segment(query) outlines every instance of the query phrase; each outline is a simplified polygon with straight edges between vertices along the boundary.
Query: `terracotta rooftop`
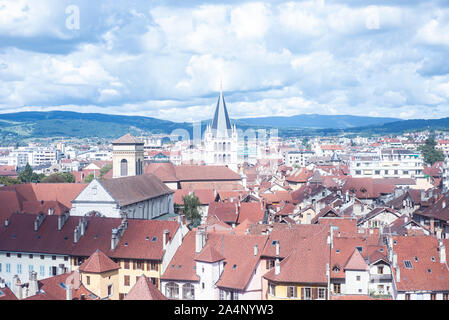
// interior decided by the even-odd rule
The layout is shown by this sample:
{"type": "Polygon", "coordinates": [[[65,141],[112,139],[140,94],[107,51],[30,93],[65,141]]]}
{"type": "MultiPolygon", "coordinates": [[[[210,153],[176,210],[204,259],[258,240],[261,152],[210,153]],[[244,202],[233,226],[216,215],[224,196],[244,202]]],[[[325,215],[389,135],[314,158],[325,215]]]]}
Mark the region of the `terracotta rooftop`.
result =
{"type": "Polygon", "coordinates": [[[112,144],[143,144],[145,143],[136,138],[130,134],[129,133],[125,135],[113,141],[112,140],[112,144]]]}
{"type": "Polygon", "coordinates": [[[152,284],[151,280],[142,274],[137,280],[134,286],[133,286],[123,300],[169,300],[152,284]]]}
{"type": "Polygon", "coordinates": [[[359,250],[355,249],[354,250],[351,256],[344,267],[345,270],[365,270],[363,271],[369,270],[369,268],[364,259],[360,253],[359,250]]]}
{"type": "Polygon", "coordinates": [[[93,254],[85,261],[82,264],[79,268],[79,271],[83,272],[92,273],[102,273],[114,270],[120,269],[120,266],[108,257],[101,251],[97,249],[94,254],[93,254]]]}

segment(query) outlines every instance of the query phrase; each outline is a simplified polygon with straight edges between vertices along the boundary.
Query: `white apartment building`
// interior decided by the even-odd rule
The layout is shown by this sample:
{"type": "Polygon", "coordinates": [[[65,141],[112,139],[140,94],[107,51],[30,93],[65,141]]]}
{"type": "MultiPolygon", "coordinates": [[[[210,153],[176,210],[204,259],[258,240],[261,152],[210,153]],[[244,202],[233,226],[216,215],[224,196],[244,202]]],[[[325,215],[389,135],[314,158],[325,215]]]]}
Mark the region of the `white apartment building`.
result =
{"type": "Polygon", "coordinates": [[[376,153],[361,153],[353,155],[350,162],[350,174],[354,177],[388,178],[416,178],[423,177],[423,168],[424,164],[421,154],[411,150],[397,149],[384,149],[379,151],[376,153]]]}
{"type": "Polygon", "coordinates": [[[449,190],[449,156],[446,156],[444,161],[443,168],[442,180],[443,190],[445,191],[449,190]]]}
{"type": "Polygon", "coordinates": [[[296,165],[300,167],[305,167],[310,157],[314,156],[314,152],[312,151],[303,150],[299,151],[293,151],[285,152],[283,156],[283,160],[285,165],[290,166],[296,165]]]}

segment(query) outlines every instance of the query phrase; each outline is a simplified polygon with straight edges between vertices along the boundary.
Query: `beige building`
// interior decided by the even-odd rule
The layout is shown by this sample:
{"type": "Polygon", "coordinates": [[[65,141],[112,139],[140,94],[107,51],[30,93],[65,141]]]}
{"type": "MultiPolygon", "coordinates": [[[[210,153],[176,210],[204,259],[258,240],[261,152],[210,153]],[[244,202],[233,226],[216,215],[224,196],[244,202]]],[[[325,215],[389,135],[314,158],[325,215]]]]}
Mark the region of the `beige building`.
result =
{"type": "Polygon", "coordinates": [[[79,268],[80,277],[81,282],[87,289],[95,294],[101,299],[105,299],[118,300],[119,296],[119,272],[120,266],[109,258],[101,251],[97,249],[79,268]]]}
{"type": "Polygon", "coordinates": [[[139,175],[143,174],[144,150],[144,142],[141,141],[127,133],[126,135],[112,142],[113,148],[113,178],[132,176],[139,175]]]}

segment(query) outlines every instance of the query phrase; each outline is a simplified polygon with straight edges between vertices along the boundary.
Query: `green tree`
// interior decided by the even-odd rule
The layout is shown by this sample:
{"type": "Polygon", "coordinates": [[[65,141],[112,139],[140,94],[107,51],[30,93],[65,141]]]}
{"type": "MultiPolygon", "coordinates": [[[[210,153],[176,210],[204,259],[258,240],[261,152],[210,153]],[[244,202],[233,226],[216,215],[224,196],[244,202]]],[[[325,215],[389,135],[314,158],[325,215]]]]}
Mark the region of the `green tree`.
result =
{"type": "Polygon", "coordinates": [[[94,174],[92,173],[88,175],[84,180],[85,183],[90,183],[93,179],[94,181],[94,174]]]}
{"type": "Polygon", "coordinates": [[[0,176],[0,185],[4,185],[8,186],[10,185],[19,184],[22,182],[19,180],[14,178],[2,176],[0,176]]]}
{"type": "Polygon", "coordinates": [[[201,204],[198,198],[194,194],[190,194],[182,197],[183,203],[183,208],[184,214],[189,221],[191,222],[191,227],[195,227],[199,225],[201,221],[201,214],[200,214],[198,209],[201,204]]]}
{"type": "Polygon", "coordinates": [[[55,173],[50,175],[46,177],[41,180],[42,183],[74,183],[75,181],[75,177],[72,173],[68,172],[63,172],[65,173],[55,173]]]}
{"type": "Polygon", "coordinates": [[[34,172],[31,166],[30,166],[28,162],[24,169],[19,174],[18,179],[23,183],[35,182],[39,182],[45,175],[39,175],[34,172]]]}
{"type": "Polygon", "coordinates": [[[425,141],[424,145],[418,147],[418,150],[422,153],[424,160],[426,164],[432,165],[436,162],[440,161],[444,161],[444,154],[441,150],[437,150],[435,147],[437,143],[436,142],[433,136],[431,136],[425,141]]]}
{"type": "Polygon", "coordinates": [[[108,164],[104,166],[100,169],[100,178],[101,178],[112,169],[112,164],[108,164]]]}

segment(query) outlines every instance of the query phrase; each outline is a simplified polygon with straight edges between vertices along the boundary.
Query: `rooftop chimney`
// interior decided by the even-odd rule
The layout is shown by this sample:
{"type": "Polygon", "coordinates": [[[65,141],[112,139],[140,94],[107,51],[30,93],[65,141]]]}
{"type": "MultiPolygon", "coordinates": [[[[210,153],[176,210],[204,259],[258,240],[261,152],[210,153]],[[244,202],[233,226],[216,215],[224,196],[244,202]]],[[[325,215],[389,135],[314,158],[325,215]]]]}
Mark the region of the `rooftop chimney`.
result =
{"type": "Polygon", "coordinates": [[[442,240],[440,240],[439,243],[439,253],[440,263],[446,263],[446,254],[445,245],[444,245],[442,240]]]}
{"type": "Polygon", "coordinates": [[[118,242],[118,229],[114,228],[112,229],[111,244],[111,250],[115,250],[116,246],[118,242]]]}
{"type": "Polygon", "coordinates": [[[446,201],[444,201],[446,200],[442,201],[442,208],[443,210],[446,206],[446,201]]]}
{"type": "Polygon", "coordinates": [[[39,291],[37,277],[37,272],[34,271],[30,271],[29,274],[29,283],[28,287],[29,295],[30,296],[36,295],[39,291]]]}
{"type": "Polygon", "coordinates": [[[396,282],[400,282],[400,268],[398,267],[396,267],[396,282]]]}
{"type": "Polygon", "coordinates": [[[13,278],[13,292],[19,300],[21,300],[23,296],[23,290],[20,279],[16,274],[13,278]]]}
{"type": "Polygon", "coordinates": [[[62,230],[63,226],[64,226],[68,219],[70,214],[69,213],[69,212],[64,213],[66,214],[60,215],[58,217],[58,231],[62,230]]]}
{"type": "Polygon", "coordinates": [[[205,245],[206,241],[206,236],[205,231],[203,227],[198,227],[198,229],[196,232],[195,236],[195,240],[196,246],[195,245],[196,253],[202,252],[201,251],[205,245]]]}
{"type": "Polygon", "coordinates": [[[258,245],[256,245],[258,244],[254,245],[254,256],[257,256],[258,252],[258,245]]]}
{"type": "Polygon", "coordinates": [[[66,300],[72,300],[73,296],[72,298],[72,286],[71,284],[67,284],[66,287],[66,300]]]}
{"type": "Polygon", "coordinates": [[[48,211],[48,215],[53,215],[55,210],[54,208],[49,208],[48,211]]]}
{"type": "Polygon", "coordinates": [[[280,245],[279,240],[276,240],[275,247],[276,252],[276,256],[279,256],[280,249],[280,245]]]}
{"type": "Polygon", "coordinates": [[[79,241],[80,235],[80,229],[79,225],[75,228],[74,233],[74,243],[77,243],[79,241]]]}
{"type": "Polygon", "coordinates": [[[280,262],[278,257],[275,261],[275,274],[276,276],[279,275],[280,271],[280,262]]]}
{"type": "Polygon", "coordinates": [[[46,217],[46,215],[42,213],[39,213],[36,217],[34,223],[34,231],[37,232],[41,224],[42,224],[46,217]]]}
{"type": "Polygon", "coordinates": [[[163,250],[167,249],[166,248],[166,244],[168,239],[169,232],[170,231],[166,229],[166,230],[163,231],[163,250]]]}
{"type": "Polygon", "coordinates": [[[5,219],[4,226],[7,227],[8,227],[9,223],[9,219],[5,219]]]}

